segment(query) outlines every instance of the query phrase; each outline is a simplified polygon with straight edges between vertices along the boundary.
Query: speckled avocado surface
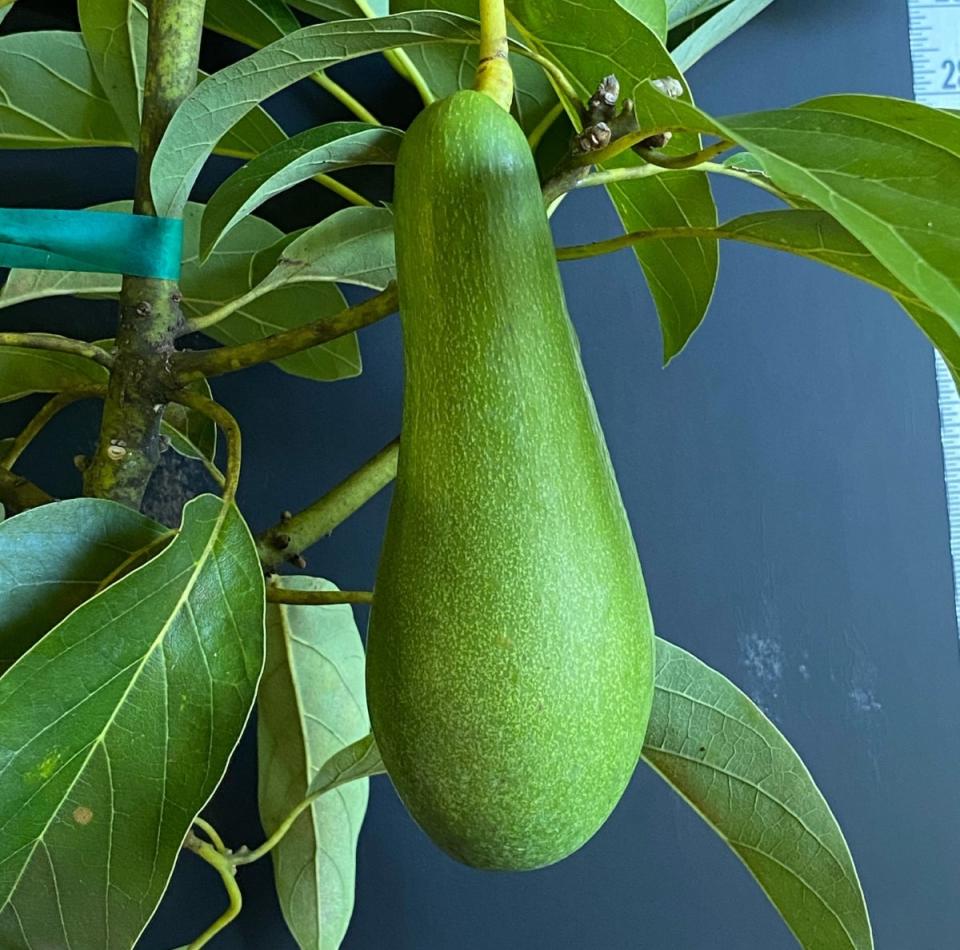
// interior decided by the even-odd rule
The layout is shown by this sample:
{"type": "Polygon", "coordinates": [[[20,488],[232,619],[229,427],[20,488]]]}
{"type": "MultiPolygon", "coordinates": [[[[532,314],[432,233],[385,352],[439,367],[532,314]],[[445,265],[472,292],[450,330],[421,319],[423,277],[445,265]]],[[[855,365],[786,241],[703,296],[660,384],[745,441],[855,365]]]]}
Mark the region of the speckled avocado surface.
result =
{"type": "Polygon", "coordinates": [[[475,867],[510,870],[531,869],[557,862],[585,843],[608,817],[627,785],[641,750],[653,694],[653,631],[639,561],[569,322],[534,164],[523,134],[513,119],[484,94],[465,90],[428,108],[415,120],[401,149],[396,172],[396,242],[406,376],[399,469],[376,585],[368,638],[367,691],[374,733],[394,786],[416,821],[450,855],[475,867]]]}

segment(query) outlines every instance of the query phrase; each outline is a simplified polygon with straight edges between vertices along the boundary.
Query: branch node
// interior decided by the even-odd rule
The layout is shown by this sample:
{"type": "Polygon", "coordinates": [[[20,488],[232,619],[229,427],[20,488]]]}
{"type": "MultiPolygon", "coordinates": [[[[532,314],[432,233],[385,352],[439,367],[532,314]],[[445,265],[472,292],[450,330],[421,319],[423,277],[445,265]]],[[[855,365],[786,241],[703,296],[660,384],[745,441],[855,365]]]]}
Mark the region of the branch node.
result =
{"type": "Polygon", "coordinates": [[[582,134],[576,138],[576,151],[582,154],[598,151],[610,143],[612,136],[611,128],[606,122],[602,121],[585,128],[582,134]]]}

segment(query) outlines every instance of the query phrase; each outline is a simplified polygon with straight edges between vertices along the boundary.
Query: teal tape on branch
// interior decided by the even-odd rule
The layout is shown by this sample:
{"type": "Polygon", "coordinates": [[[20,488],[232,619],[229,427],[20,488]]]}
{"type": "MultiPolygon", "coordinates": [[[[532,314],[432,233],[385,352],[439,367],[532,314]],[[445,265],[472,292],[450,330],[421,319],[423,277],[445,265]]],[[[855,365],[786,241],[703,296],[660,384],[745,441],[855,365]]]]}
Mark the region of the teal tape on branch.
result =
{"type": "Polygon", "coordinates": [[[0,266],[52,270],[70,270],[101,273],[113,273],[173,280],[179,279],[182,245],[182,220],[114,212],[0,208],[0,266]]]}

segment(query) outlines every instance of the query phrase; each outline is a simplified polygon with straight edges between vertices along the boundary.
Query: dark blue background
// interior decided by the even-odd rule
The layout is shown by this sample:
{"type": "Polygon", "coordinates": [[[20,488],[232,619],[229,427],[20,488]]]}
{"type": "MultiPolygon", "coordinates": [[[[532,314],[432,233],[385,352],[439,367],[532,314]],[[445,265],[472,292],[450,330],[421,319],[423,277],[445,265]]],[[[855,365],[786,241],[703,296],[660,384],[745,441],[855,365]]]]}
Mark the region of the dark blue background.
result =
{"type": "MultiPolygon", "coordinates": [[[[884,295],[807,262],[741,246],[724,246],[720,285],[708,320],[679,359],[663,370],[655,315],[631,254],[564,266],[569,302],[631,521],[636,529],[659,632],[723,671],[752,695],[796,745],[840,818],[861,873],[880,949],[928,950],[957,946],[959,929],[960,681],[932,353],[908,319],[884,295]]],[[[557,867],[531,874],[493,876],[461,867],[443,856],[413,825],[385,779],[375,780],[360,845],[357,909],[345,947],[399,950],[602,947],[719,950],[792,947],[794,941],[737,859],[656,776],[642,766],[619,808],[590,845],[557,867]]],[[[215,382],[215,393],[243,423],[246,445],[241,504],[256,529],[313,499],[392,437],[398,425],[401,384],[398,328],[393,320],[363,332],[364,375],[356,380],[320,387],[267,368],[215,382]]],[[[699,103],[716,114],[773,107],[840,90],[911,96],[905,0],[780,0],[692,72],[699,103]]],[[[133,162],[121,153],[0,153],[0,204],[72,207],[130,195],[133,162]]],[[[142,947],[167,949],[194,937],[220,910],[224,897],[212,871],[185,855],[142,947]]],[[[311,552],[310,569],[351,588],[371,585],[388,501],[386,492],[311,552]]],[[[78,406],[59,419],[46,440],[26,456],[22,470],[63,495],[78,490],[68,459],[92,445],[92,410],[78,406]]],[[[214,947],[292,948],[273,898],[268,861],[241,871],[246,906],[241,918],[214,947]]],[[[230,842],[257,841],[254,745],[248,736],[208,814],[230,842]]],[[[51,300],[4,312],[4,325],[102,334],[111,330],[111,305],[51,300]]],[[[616,233],[618,225],[602,194],[593,189],[569,199],[555,218],[558,241],[570,244],[616,233]]],[[[397,123],[409,118],[416,101],[380,67],[366,65],[341,72],[397,123]]],[[[268,215],[284,227],[302,226],[337,205],[337,200],[314,188],[271,204],[268,215]]],[[[288,130],[339,116],[335,105],[309,89],[279,103],[288,130]]],[[[154,503],[168,512],[200,479],[196,472],[168,462],[155,486],[154,503]]],[[[7,20],[5,29],[62,25],[71,4],[27,2],[7,20]]],[[[756,205],[751,189],[720,181],[717,192],[728,215],[756,205]]],[[[13,432],[35,404],[6,408],[0,433],[13,432]]],[[[214,41],[206,53],[209,68],[237,53],[232,45],[214,41]]]]}

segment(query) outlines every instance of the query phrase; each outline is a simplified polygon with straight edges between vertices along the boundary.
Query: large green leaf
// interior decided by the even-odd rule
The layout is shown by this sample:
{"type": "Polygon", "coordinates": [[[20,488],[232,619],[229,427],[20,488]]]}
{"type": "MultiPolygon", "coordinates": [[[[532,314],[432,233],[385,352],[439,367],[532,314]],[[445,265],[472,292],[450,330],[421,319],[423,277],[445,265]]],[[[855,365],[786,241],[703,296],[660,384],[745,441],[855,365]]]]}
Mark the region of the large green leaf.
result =
{"type": "Polygon", "coordinates": [[[162,895],[187,830],[218,784],[251,709],[263,661],[264,584],[253,540],[235,508],[203,495],[187,504],[179,534],[161,554],[78,607],[0,678],[0,943],[7,946],[129,948],[141,933],[162,895]]]}
{"type": "Polygon", "coordinates": [[[382,290],[396,275],[392,212],[384,208],[351,207],[339,211],[306,230],[284,247],[280,258],[259,283],[260,287],[306,282],[341,282],[382,290]]]}
{"type": "MultiPolygon", "coordinates": [[[[259,803],[264,830],[270,835],[296,805],[306,797],[309,784],[330,758],[370,732],[365,699],[363,645],[349,605],[315,606],[268,605],[266,663],[258,698],[259,803]]],[[[368,781],[346,783],[322,796],[296,821],[272,852],[277,890],[284,916],[300,947],[310,950],[336,950],[345,934],[353,908],[357,838],[367,805],[368,781]]],[[[324,580],[306,577],[277,578],[278,586],[298,590],[335,590],[336,586],[324,580]]]]}
{"type": "MultiPolygon", "coordinates": [[[[129,146],[137,140],[129,138],[97,76],[81,34],[56,31],[40,31],[0,36],[0,148],[60,148],[129,146]]],[[[284,138],[285,134],[261,107],[250,112],[225,134],[216,147],[215,152],[248,159],[284,138]]],[[[134,4],[130,8],[135,26],[130,32],[137,45],[133,47],[133,57],[140,63],[145,55],[145,15],[141,6],[134,4]]]]}
{"type": "Polygon", "coordinates": [[[954,264],[960,251],[960,116],[904,100],[856,95],[825,97],[793,108],[713,120],[689,103],[664,97],[648,84],[636,90],[637,114],[643,128],[698,130],[733,140],[747,148],[765,176],[782,191],[823,209],[852,234],[926,309],[939,316],[940,330],[938,346],[946,353],[954,348],[941,334],[960,337],[960,272],[954,264]]]}
{"type": "Polygon", "coordinates": [[[697,811],[740,857],[806,950],[871,950],[873,943],[868,913],[852,857],[835,817],[799,756],[761,710],[726,678],[680,648],[658,639],[655,698],[643,752],[644,759],[697,811]]]}
{"type": "Polygon", "coordinates": [[[145,9],[135,0],[78,0],[78,10],[82,33],[95,73],[113,106],[130,142],[138,142],[146,61],[146,45],[148,24],[145,9]]]}
{"type": "MultiPolygon", "coordinates": [[[[114,296],[120,292],[120,275],[97,274],[86,272],[37,270],[15,268],[10,271],[7,280],[0,288],[0,308],[10,307],[20,303],[42,298],[71,295],[95,296],[114,296]]],[[[103,206],[98,210],[104,210],[107,206],[103,206]]]]}
{"type": "MultiPolygon", "coordinates": [[[[184,256],[180,287],[183,294],[182,308],[190,316],[202,316],[247,292],[263,273],[254,278],[254,261],[285,236],[278,228],[255,216],[245,217],[202,266],[199,262],[198,244],[203,205],[190,203],[184,211],[184,256]]],[[[204,332],[226,345],[250,341],[339,312],[345,305],[342,295],[332,284],[315,283],[296,287],[282,287],[248,304],[204,332]]],[[[118,276],[14,269],[0,292],[0,308],[39,298],[70,294],[91,297],[118,296],[122,279],[118,276]]],[[[357,375],[362,367],[356,335],[348,336],[277,361],[277,366],[293,374],[326,381],[357,375]]],[[[112,202],[97,209],[122,211],[130,209],[130,202],[112,202]]],[[[41,391],[56,391],[61,386],[41,391]]],[[[0,399],[4,389],[0,382],[0,399]]]]}
{"type": "Polygon", "coordinates": [[[107,500],[79,498],[41,506],[0,523],[0,600],[3,610],[0,626],[0,670],[4,670],[75,608],[97,592],[104,579],[119,569],[137,554],[170,534],[169,530],[125,506],[107,500]]]}
{"type": "Polygon", "coordinates": [[[363,164],[393,164],[403,137],[398,130],[372,126],[358,122],[334,122],[310,129],[277,144],[246,164],[222,183],[208,202],[202,220],[200,242],[200,256],[205,257],[225,233],[239,221],[273,196],[319,174],[363,164]]]}
{"type": "MultiPolygon", "coordinates": [[[[518,0],[510,6],[519,19],[528,42],[562,66],[585,101],[605,74],[614,73],[620,79],[623,100],[632,96],[652,78],[681,77],[658,37],[614,0],[559,0],[548,5],[530,0],[518,0]]],[[[717,242],[701,240],[682,243],[666,241],[648,243],[635,249],[659,312],[666,361],[677,354],[703,319],[712,296],[717,274],[717,242]]],[[[649,228],[690,225],[708,227],[717,223],[716,210],[705,175],[694,173],[677,173],[624,182],[607,188],[627,231],[649,228]]],[[[677,135],[672,146],[680,154],[698,149],[697,136],[677,135]]],[[[629,152],[614,164],[639,165],[643,160],[629,152]]]]}
{"type": "MultiPolygon", "coordinates": [[[[407,53],[436,96],[442,98],[460,89],[472,87],[477,60],[476,47],[460,45],[412,47],[407,53]]],[[[525,131],[529,132],[537,126],[557,103],[557,95],[542,69],[534,62],[516,55],[511,61],[515,85],[515,107],[517,119],[525,131]]],[[[475,18],[478,12],[477,0],[393,0],[391,7],[392,13],[403,13],[424,9],[445,10],[475,18]]],[[[638,0],[642,3],[650,2],[662,4],[662,0],[638,0]]],[[[516,36],[515,30],[511,29],[511,36],[516,36]]]]}
{"type": "Polygon", "coordinates": [[[50,393],[63,391],[71,388],[105,384],[108,378],[107,369],[86,358],[70,354],[40,349],[6,346],[1,346],[0,351],[0,403],[13,400],[32,393],[50,393]]]}
{"type": "Polygon", "coordinates": [[[0,38],[0,147],[27,148],[62,148],[80,145],[127,146],[131,143],[112,105],[97,79],[82,37],[77,33],[57,31],[37,31],[7,35],[0,38]]]}
{"type": "Polygon", "coordinates": [[[689,69],[714,48],[737,31],[771,4],[774,0],[733,0],[695,30],[673,50],[673,57],[679,68],[685,72],[689,69]]]}
{"type": "Polygon", "coordinates": [[[182,103],[166,131],[152,164],[151,183],[154,201],[160,214],[177,214],[185,204],[198,175],[218,139],[258,103],[312,73],[349,59],[395,47],[441,42],[474,43],[477,39],[476,24],[454,14],[422,12],[404,16],[392,16],[369,20],[342,21],[306,27],[283,38],[209,77],[182,103]]]}
{"type": "Polygon", "coordinates": [[[926,305],[948,319],[956,331],[960,330],[960,269],[956,266],[960,249],[960,118],[915,103],[867,96],[840,96],[815,100],[796,108],[732,117],[722,123],[756,157],[776,185],[823,208],[849,230],[896,277],[926,305]]]}

